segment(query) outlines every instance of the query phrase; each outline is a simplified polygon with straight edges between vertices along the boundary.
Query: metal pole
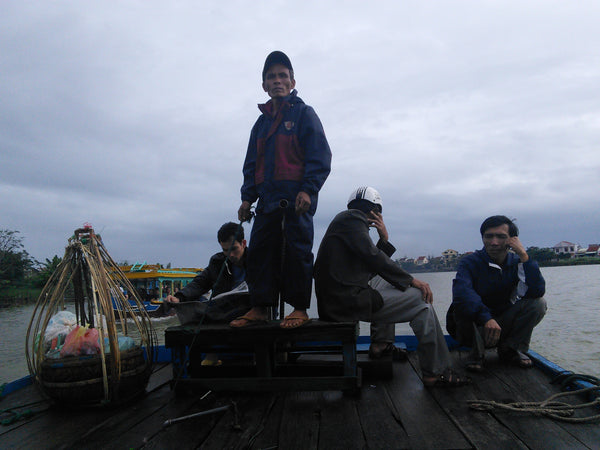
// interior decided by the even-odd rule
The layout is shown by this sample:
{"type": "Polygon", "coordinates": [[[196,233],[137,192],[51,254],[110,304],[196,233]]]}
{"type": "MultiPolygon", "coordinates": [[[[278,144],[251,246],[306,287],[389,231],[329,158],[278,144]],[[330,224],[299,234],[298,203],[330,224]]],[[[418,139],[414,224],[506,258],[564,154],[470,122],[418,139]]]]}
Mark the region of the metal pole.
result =
{"type": "Polygon", "coordinates": [[[173,419],[166,420],[163,424],[163,428],[179,422],[187,420],[193,418],[200,417],[206,415],[214,414],[220,412],[228,410],[232,406],[230,405],[224,406],[208,410],[192,414],[173,419]]]}
{"type": "Polygon", "coordinates": [[[281,231],[281,259],[280,268],[279,291],[279,319],[282,320],[284,319],[284,302],[282,294],[283,281],[284,273],[285,249],[286,245],[285,230],[285,219],[286,209],[289,204],[288,200],[283,199],[279,201],[279,206],[282,212],[281,231]]]}

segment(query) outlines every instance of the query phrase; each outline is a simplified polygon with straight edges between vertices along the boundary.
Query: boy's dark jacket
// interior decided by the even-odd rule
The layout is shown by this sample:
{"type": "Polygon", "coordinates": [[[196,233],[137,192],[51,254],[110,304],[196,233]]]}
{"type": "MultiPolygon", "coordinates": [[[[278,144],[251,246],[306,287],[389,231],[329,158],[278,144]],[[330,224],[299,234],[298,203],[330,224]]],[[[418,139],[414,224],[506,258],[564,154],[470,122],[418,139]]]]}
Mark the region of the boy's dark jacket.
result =
{"type": "MultiPolygon", "coordinates": [[[[218,284],[214,285],[226,258],[224,252],[219,252],[212,256],[207,267],[201,272],[185,287],[174,295],[181,301],[197,301],[204,294],[212,289],[213,291],[213,297],[222,293],[233,290],[233,283],[232,264],[228,259],[218,284]]],[[[247,252],[246,248],[242,257],[243,268],[246,268],[247,252]]]]}

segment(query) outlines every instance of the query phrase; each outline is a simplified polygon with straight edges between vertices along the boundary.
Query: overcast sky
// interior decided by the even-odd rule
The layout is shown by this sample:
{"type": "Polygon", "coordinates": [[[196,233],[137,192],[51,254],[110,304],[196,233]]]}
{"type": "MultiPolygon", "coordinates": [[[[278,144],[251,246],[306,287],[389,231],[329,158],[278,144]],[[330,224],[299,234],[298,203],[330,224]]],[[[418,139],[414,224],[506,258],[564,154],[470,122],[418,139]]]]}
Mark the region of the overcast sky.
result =
{"type": "Polygon", "coordinates": [[[478,226],[488,215],[503,214],[516,218],[525,246],[550,247],[564,240],[586,245],[600,242],[600,148],[600,1],[454,1],[450,2],[394,1],[203,1],[184,2],[3,1],[0,19],[0,228],[21,231],[26,251],[39,260],[63,254],[69,235],[86,221],[95,226],[113,259],[201,267],[217,249],[216,231],[223,222],[237,219],[242,166],[251,127],[260,113],[256,105],[269,99],[261,88],[261,71],[266,55],[273,50],[286,51],[294,66],[299,96],[315,109],[323,124],[333,154],[332,173],[322,189],[315,219],[315,254],[328,223],[345,205],[350,192],[359,185],[372,185],[382,193],[385,221],[398,256],[438,255],[449,247],[464,253],[481,247],[478,226]]]}

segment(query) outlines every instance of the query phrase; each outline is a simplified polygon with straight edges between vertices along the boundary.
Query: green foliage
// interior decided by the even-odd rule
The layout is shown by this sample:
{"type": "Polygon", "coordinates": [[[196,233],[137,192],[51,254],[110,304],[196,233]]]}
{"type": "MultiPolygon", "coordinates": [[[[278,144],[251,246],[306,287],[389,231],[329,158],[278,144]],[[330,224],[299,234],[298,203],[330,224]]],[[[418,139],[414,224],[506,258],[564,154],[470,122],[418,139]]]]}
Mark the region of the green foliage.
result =
{"type": "Polygon", "coordinates": [[[40,294],[42,288],[33,287],[24,281],[19,283],[14,283],[5,287],[4,289],[0,289],[1,294],[0,299],[0,304],[19,302],[31,302],[36,301],[40,294]]]}
{"type": "Polygon", "coordinates": [[[15,282],[21,281],[25,279],[26,275],[34,269],[36,262],[25,250],[22,243],[23,239],[18,231],[4,229],[0,231],[0,288],[4,287],[15,282]]]}
{"type": "Polygon", "coordinates": [[[63,259],[55,255],[51,260],[47,258],[43,264],[42,264],[40,269],[33,281],[35,286],[39,287],[43,287],[45,285],[57,268],[63,259]]]}
{"type": "Polygon", "coordinates": [[[0,252],[13,253],[17,253],[23,250],[22,237],[17,235],[21,233],[19,231],[3,229],[4,230],[0,230],[0,252]]]}
{"type": "Polygon", "coordinates": [[[527,252],[530,258],[535,260],[540,264],[557,259],[557,255],[552,249],[548,248],[528,247],[527,252]]]}

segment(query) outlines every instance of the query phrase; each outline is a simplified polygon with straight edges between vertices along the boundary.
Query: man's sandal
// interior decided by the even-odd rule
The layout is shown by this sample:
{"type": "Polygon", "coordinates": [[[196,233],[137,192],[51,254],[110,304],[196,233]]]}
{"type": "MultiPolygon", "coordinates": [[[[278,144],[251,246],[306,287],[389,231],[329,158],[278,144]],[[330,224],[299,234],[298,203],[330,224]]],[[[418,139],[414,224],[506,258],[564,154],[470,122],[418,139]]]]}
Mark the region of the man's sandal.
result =
{"type": "Polygon", "coordinates": [[[531,368],[533,367],[533,363],[529,357],[529,356],[522,352],[512,349],[499,353],[499,355],[501,360],[506,363],[512,365],[525,369],[531,368]]]}
{"type": "Polygon", "coordinates": [[[385,356],[392,356],[393,360],[398,361],[405,361],[408,357],[408,353],[406,349],[397,347],[392,343],[387,343],[386,345],[378,346],[377,343],[372,343],[369,347],[368,355],[369,359],[376,360],[383,358],[385,356]]]}
{"type": "Polygon", "coordinates": [[[483,357],[481,358],[476,358],[470,359],[466,362],[465,366],[466,370],[470,371],[471,372],[480,373],[484,371],[484,359],[483,357]]]}

